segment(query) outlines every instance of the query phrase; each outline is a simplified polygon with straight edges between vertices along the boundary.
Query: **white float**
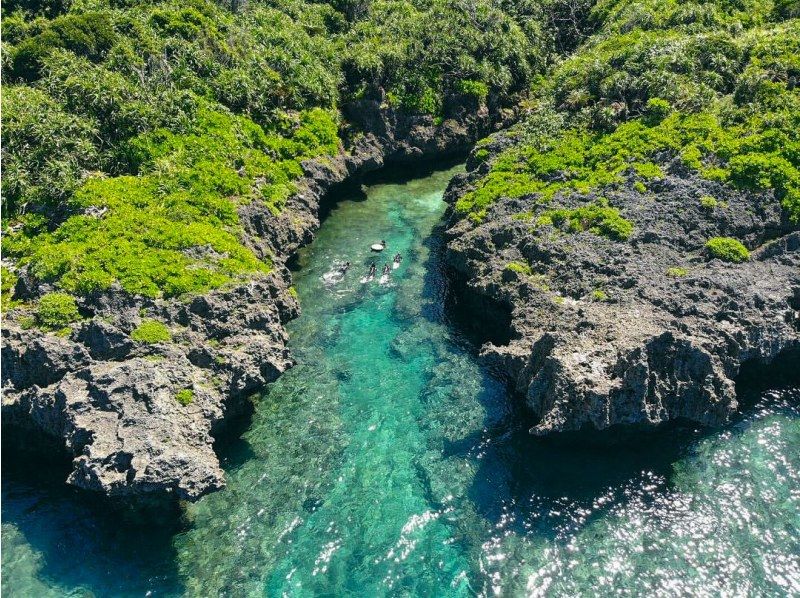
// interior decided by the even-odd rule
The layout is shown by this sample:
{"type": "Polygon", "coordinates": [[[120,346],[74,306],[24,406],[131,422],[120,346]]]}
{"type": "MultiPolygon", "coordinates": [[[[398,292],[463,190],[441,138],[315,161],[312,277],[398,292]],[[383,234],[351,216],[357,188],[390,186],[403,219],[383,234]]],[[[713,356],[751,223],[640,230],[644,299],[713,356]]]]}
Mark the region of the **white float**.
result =
{"type": "Polygon", "coordinates": [[[370,246],[372,251],[379,252],[383,251],[385,249],[385,245],[381,243],[376,243],[370,246]]]}

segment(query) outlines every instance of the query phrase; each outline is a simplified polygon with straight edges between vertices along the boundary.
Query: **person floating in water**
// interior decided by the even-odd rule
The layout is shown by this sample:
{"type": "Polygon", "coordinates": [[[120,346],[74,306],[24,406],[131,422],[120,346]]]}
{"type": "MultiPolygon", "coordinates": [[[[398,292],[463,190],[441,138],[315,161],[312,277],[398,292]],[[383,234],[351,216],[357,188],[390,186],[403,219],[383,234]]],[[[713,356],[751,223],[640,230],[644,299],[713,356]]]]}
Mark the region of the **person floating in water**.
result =
{"type": "Polygon", "coordinates": [[[375,276],[377,270],[375,262],[372,262],[369,269],[368,277],[372,278],[373,277],[375,276]]]}
{"type": "Polygon", "coordinates": [[[402,261],[402,257],[400,253],[399,253],[394,256],[394,263],[398,264],[402,261]]]}
{"type": "Polygon", "coordinates": [[[350,268],[351,264],[348,260],[344,265],[340,267],[340,270],[339,270],[341,274],[345,274],[349,268],[350,268]]]}
{"type": "Polygon", "coordinates": [[[390,268],[389,264],[385,264],[382,271],[382,275],[388,275],[391,271],[391,266],[390,268]]]}

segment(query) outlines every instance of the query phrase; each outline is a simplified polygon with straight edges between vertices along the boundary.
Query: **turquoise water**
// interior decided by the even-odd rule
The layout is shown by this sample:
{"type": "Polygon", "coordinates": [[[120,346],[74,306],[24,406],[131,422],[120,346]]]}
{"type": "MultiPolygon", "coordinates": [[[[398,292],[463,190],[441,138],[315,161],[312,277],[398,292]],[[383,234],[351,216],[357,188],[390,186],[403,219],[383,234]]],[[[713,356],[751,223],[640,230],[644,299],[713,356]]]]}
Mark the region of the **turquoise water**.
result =
{"type": "Polygon", "coordinates": [[[335,205],[313,244],[301,252],[295,280],[304,314],[289,326],[297,366],[268,388],[242,438],[221,448],[229,487],[187,507],[180,527],[121,525],[117,515],[54,482],[48,473],[4,461],[2,595],[27,596],[217,596],[244,596],[701,595],[785,595],[800,593],[800,391],[796,388],[773,389],[756,395],[754,406],[731,427],[709,433],[680,427],[614,447],[545,444],[526,435],[527,422],[512,406],[502,386],[476,364],[472,346],[448,320],[447,285],[439,255],[443,189],[456,168],[406,182],[372,185],[365,194],[351,193],[335,205]],[[385,284],[360,282],[372,256],[364,248],[382,238],[389,244],[377,267],[398,251],[406,258],[385,284]],[[341,280],[330,277],[337,264],[349,260],[354,268],[341,280]]]}

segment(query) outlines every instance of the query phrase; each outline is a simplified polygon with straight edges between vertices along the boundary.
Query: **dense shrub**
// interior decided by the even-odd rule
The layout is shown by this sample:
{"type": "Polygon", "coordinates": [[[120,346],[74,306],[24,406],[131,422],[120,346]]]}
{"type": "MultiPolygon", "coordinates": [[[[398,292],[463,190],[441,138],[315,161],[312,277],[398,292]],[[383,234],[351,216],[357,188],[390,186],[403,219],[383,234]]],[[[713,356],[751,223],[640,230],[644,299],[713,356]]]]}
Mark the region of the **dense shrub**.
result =
{"type": "Polygon", "coordinates": [[[11,307],[12,303],[14,288],[17,282],[17,276],[3,265],[0,269],[0,311],[4,312],[11,307]]]}
{"type": "Polygon", "coordinates": [[[336,123],[327,112],[317,109],[301,114],[287,123],[285,133],[269,135],[249,119],[201,105],[191,131],[179,135],[162,128],[135,138],[128,143],[131,161],[136,164],[141,176],[93,177],[75,192],[69,203],[74,213],[53,231],[28,234],[24,230],[7,236],[3,243],[6,251],[31,267],[31,271],[42,280],[57,282],[68,291],[84,294],[106,289],[117,280],[127,292],[154,297],[204,291],[218,286],[237,276],[268,271],[270,266],[241,244],[236,202],[261,200],[277,213],[294,188],[291,182],[301,174],[299,160],[335,151],[338,142],[336,123]]]}
{"type": "Polygon", "coordinates": [[[79,319],[80,317],[74,297],[63,293],[53,292],[42,296],[37,302],[36,315],[36,321],[42,328],[53,329],[61,328],[79,319]]]}
{"type": "Polygon", "coordinates": [[[193,390],[186,388],[180,390],[175,394],[175,398],[177,402],[184,406],[186,406],[192,403],[194,399],[194,394],[193,390]]]}
{"type": "Polygon", "coordinates": [[[687,168],[706,178],[745,188],[774,191],[792,222],[800,223],[800,96],[797,83],[800,72],[800,20],[787,20],[782,8],[774,12],[772,3],[757,0],[733,5],[721,1],[678,3],[671,0],[645,0],[633,3],[616,0],[602,0],[594,5],[590,21],[597,25],[597,32],[539,83],[529,116],[517,129],[515,143],[492,161],[492,168],[457,204],[458,211],[480,221],[491,204],[501,198],[539,194],[540,201],[547,202],[560,193],[585,192],[605,187],[617,187],[630,178],[639,193],[648,190],[647,179],[663,177],[662,167],[669,163],[679,175],[687,168]]]}
{"type": "Polygon", "coordinates": [[[543,201],[550,200],[556,193],[572,191],[583,193],[608,185],[618,185],[630,176],[645,180],[663,177],[665,172],[654,161],[668,156],[680,158],[676,166],[696,170],[705,178],[728,182],[736,186],[760,189],[774,189],[779,195],[790,219],[800,222],[800,136],[793,126],[800,123],[800,114],[781,114],[782,120],[755,115],[742,122],[726,126],[721,116],[708,112],[698,114],[675,112],[657,122],[641,118],[622,123],[610,132],[596,132],[578,126],[562,130],[553,135],[540,135],[528,138],[502,153],[493,163],[490,172],[476,183],[475,189],[458,199],[456,209],[480,221],[489,206],[500,198],[539,194],[543,201]]]}
{"type": "Polygon", "coordinates": [[[531,267],[528,263],[524,262],[517,261],[513,261],[508,263],[505,268],[510,271],[526,276],[531,276],[533,272],[531,267]]]}
{"type": "Polygon", "coordinates": [[[102,59],[117,39],[109,15],[101,13],[84,13],[82,14],[67,14],[59,16],[47,23],[41,32],[25,39],[13,49],[11,61],[11,77],[31,81],[38,78],[45,59],[53,50],[66,49],[95,62],[102,59]]]}
{"type": "Polygon", "coordinates": [[[152,344],[163,342],[169,342],[172,338],[169,329],[162,323],[156,320],[150,319],[145,319],[131,332],[131,337],[134,341],[152,344]]]}
{"type": "Polygon", "coordinates": [[[739,263],[749,260],[750,253],[744,245],[736,239],[728,237],[715,237],[708,240],[705,246],[711,256],[728,262],[739,263]]]}
{"type": "Polygon", "coordinates": [[[519,19],[487,0],[480,0],[472,16],[451,0],[422,3],[386,0],[361,5],[290,0],[272,6],[261,3],[216,3],[211,0],[95,3],[71,5],[12,2],[4,11],[3,176],[2,195],[5,223],[22,225],[4,231],[3,252],[44,280],[75,294],[94,293],[118,282],[127,292],[155,297],[202,291],[270,269],[269,256],[257,256],[243,245],[237,210],[243,203],[262,202],[274,213],[280,212],[302,174],[301,161],[339,151],[338,104],[355,97],[394,98],[405,110],[441,114],[451,98],[470,106],[494,93],[506,103],[527,87],[534,63],[542,65],[543,50],[533,50],[531,42],[535,27],[528,14],[519,19]]]}
{"type": "Polygon", "coordinates": [[[591,205],[573,209],[563,209],[549,210],[542,213],[537,220],[537,224],[547,224],[559,227],[566,225],[569,231],[574,232],[586,231],[618,241],[624,241],[629,238],[633,230],[633,224],[621,216],[618,209],[602,205],[591,205]]]}
{"type": "Polygon", "coordinates": [[[97,122],[71,113],[43,91],[25,86],[5,86],[2,95],[2,134],[3,156],[2,197],[5,218],[21,210],[27,204],[49,206],[68,197],[81,183],[90,169],[101,167],[103,162],[97,143],[97,122]]]}
{"type": "MultiPolygon", "coordinates": [[[[778,196],[790,220],[800,223],[800,25],[792,2],[710,0],[702,3],[665,0],[534,1],[364,0],[253,2],[199,0],[73,4],[14,0],[4,6],[2,196],[5,220],[4,253],[37,276],[72,293],[92,293],[117,283],[131,293],[158,297],[205,290],[270,269],[269,259],[243,246],[237,214],[241,204],[259,201],[278,214],[293,191],[304,159],[334,154],[339,145],[337,108],[354,100],[371,99],[408,111],[435,115],[434,122],[480,103],[492,108],[511,106],[528,93],[522,119],[507,150],[493,157],[485,145],[474,156],[492,167],[456,205],[457,211],[479,221],[498,198],[531,195],[544,203],[565,195],[627,185],[644,194],[663,176],[691,170],[705,178],[778,196]]],[[[631,234],[626,222],[606,206],[590,206],[591,214],[562,214],[560,225],[622,239],[631,234]]]]}

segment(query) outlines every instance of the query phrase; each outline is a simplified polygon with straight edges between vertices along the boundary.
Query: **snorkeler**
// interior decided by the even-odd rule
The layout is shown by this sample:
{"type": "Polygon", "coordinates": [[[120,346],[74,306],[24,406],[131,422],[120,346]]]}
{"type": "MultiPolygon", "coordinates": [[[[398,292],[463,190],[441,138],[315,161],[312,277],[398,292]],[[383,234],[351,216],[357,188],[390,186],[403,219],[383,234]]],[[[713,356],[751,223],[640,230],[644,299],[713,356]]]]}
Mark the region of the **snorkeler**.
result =
{"type": "Polygon", "coordinates": [[[382,271],[382,275],[387,275],[390,273],[391,269],[391,266],[390,268],[389,264],[385,264],[382,271]]]}
{"type": "Polygon", "coordinates": [[[368,276],[370,277],[374,277],[376,273],[377,270],[376,265],[373,261],[370,266],[368,276]]]}
{"type": "Polygon", "coordinates": [[[394,256],[394,263],[398,264],[402,261],[402,257],[400,253],[399,253],[394,256]]]}
{"type": "Polygon", "coordinates": [[[348,260],[344,265],[340,267],[340,270],[339,270],[341,274],[345,274],[349,268],[350,268],[351,264],[348,260]]]}

